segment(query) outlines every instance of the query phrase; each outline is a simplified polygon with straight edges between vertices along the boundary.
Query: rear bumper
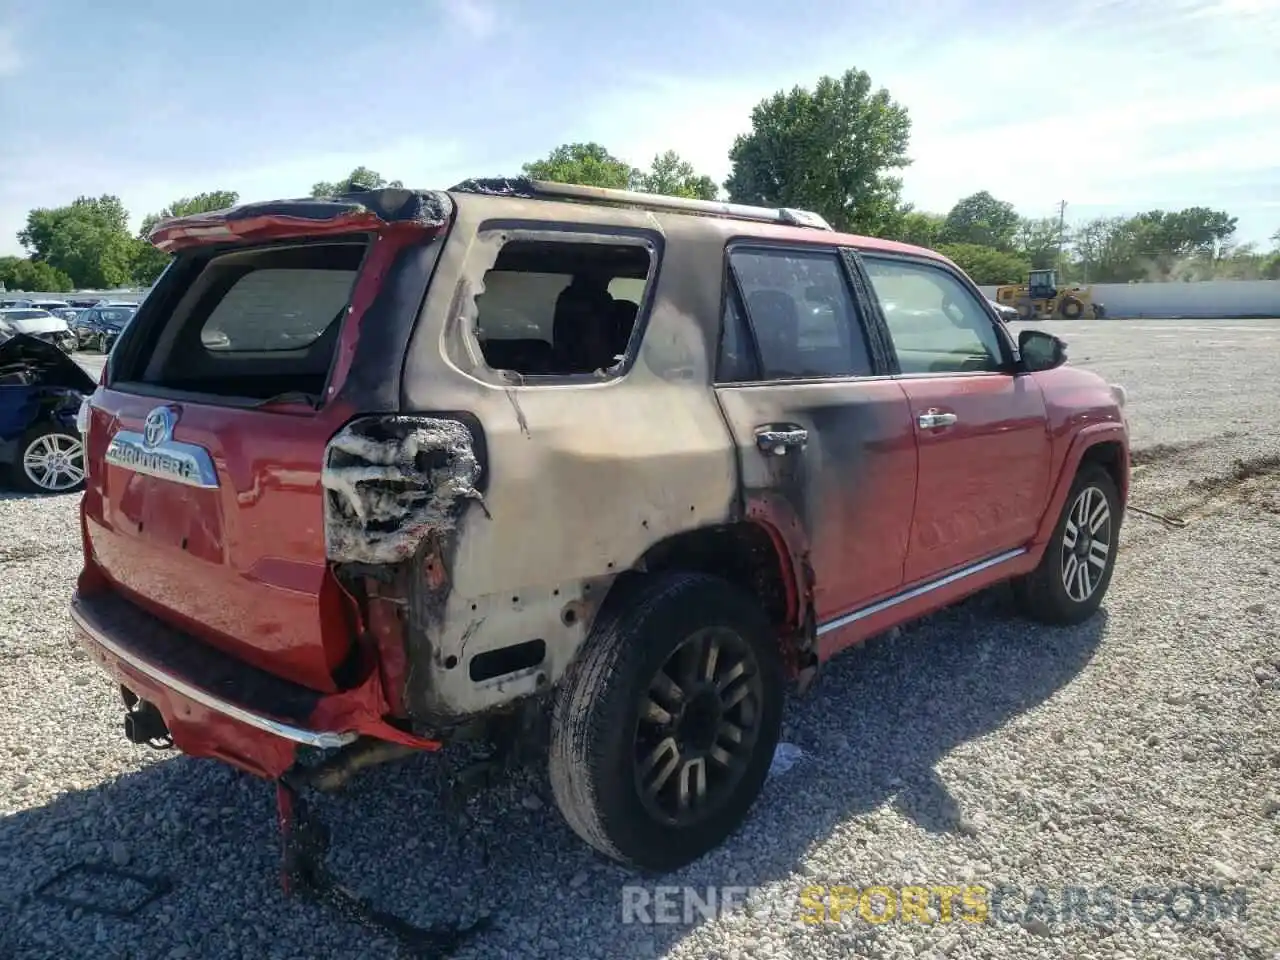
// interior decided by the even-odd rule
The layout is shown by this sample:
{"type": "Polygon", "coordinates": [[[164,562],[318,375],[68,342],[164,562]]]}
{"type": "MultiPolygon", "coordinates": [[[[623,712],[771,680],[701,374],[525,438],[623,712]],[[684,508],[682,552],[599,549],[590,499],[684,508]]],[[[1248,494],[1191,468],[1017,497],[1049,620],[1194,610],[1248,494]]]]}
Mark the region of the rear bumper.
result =
{"type": "Polygon", "coordinates": [[[171,673],[164,667],[149,662],[123,644],[113,639],[79,603],[73,602],[71,616],[82,635],[82,644],[86,640],[99,648],[100,653],[113,660],[116,666],[175,696],[185,699],[247,726],[287,741],[319,748],[337,748],[354,741],[359,736],[354,732],[315,731],[303,728],[257,713],[171,673]]]}
{"type": "Polygon", "coordinates": [[[256,775],[274,779],[294,765],[299,747],[330,749],[345,746],[367,735],[429,750],[440,744],[410,735],[384,722],[385,707],[374,671],[369,680],[356,689],[326,695],[267,673],[235,659],[167,625],[111,591],[86,597],[77,591],[70,610],[80,644],[106,672],[142,700],[154,705],[163,717],[176,746],[188,755],[218,759],[256,775]]]}

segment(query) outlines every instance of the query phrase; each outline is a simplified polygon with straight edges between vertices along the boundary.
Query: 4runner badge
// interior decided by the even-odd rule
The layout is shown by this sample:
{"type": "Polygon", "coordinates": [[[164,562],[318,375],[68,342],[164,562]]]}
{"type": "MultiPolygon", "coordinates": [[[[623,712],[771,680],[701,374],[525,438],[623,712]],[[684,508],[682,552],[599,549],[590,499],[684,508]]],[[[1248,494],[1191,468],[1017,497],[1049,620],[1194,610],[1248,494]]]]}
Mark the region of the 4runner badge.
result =
{"type": "Polygon", "coordinates": [[[150,411],[144,421],[142,432],[123,430],[116,433],[105,454],[105,461],[109,464],[142,474],[201,488],[215,488],[219,486],[217,474],[208,451],[198,445],[173,440],[172,433],[179,414],[176,408],[162,405],[150,411]]]}

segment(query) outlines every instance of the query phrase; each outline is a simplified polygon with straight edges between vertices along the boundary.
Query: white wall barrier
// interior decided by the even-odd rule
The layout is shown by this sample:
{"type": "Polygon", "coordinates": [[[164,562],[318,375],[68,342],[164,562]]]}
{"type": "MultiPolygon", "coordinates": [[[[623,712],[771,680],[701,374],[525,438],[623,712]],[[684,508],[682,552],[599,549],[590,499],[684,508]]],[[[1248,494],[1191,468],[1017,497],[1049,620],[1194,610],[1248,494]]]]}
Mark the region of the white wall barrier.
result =
{"type": "MultiPolygon", "coordinates": [[[[1092,284],[1094,299],[1104,305],[1108,318],[1215,318],[1280,317],[1280,281],[1219,281],[1116,284],[1092,284]]],[[[996,286],[984,286],[980,288],[987,297],[994,298],[996,286]]]]}

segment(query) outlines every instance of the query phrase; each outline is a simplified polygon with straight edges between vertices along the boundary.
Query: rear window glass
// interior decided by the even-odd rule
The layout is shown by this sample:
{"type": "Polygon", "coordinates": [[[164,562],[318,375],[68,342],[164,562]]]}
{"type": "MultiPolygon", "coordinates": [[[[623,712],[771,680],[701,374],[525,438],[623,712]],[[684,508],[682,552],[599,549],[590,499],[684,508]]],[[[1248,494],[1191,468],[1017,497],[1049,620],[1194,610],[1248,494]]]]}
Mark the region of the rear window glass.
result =
{"type": "Polygon", "coordinates": [[[345,310],[356,275],[356,270],[294,269],[257,269],[241,277],[220,300],[201,329],[201,342],[207,350],[222,352],[263,352],[296,350],[311,345],[345,310]]]}
{"type": "Polygon", "coordinates": [[[98,313],[102,321],[113,323],[123,323],[130,319],[133,315],[133,311],[126,310],[104,309],[98,313]]]}
{"type": "Polygon", "coordinates": [[[220,254],[203,263],[193,259],[171,278],[184,288],[167,295],[177,300],[172,307],[139,314],[138,355],[133,361],[120,361],[119,377],[207,395],[265,399],[292,392],[318,398],[323,392],[367,243],[339,240],[253,248],[220,254]]]}

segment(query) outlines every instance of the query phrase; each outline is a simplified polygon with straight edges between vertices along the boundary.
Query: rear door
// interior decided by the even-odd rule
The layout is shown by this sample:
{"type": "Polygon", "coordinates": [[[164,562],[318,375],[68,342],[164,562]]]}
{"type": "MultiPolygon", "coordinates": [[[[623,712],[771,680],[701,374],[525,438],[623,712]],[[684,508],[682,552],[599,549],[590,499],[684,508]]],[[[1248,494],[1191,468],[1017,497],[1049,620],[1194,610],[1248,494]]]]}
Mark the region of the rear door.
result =
{"type": "Polygon", "coordinates": [[[350,335],[366,324],[395,357],[385,365],[362,366],[363,376],[388,383],[387,392],[398,398],[403,339],[396,348],[395,326],[413,323],[431,268],[415,259],[431,240],[402,234],[375,242],[370,234],[290,239],[240,248],[180,254],[108,360],[107,382],[93,396],[88,443],[90,477],[83,508],[90,557],[114,590],[149,612],[242,660],[316,689],[331,690],[351,647],[334,579],[327,574],[324,496],[320,476],[329,439],[355,414],[381,410],[352,407],[332,370],[357,347],[350,335]],[[378,286],[389,273],[398,285],[392,293],[378,286]]]}
{"type": "Polygon", "coordinates": [[[1045,401],[1034,378],[1014,376],[1009,346],[977,291],[956,272],[936,260],[866,253],[860,259],[883,313],[900,374],[899,381],[908,398],[919,450],[919,479],[905,577],[910,584],[1021,546],[1032,538],[1047,500],[1051,457],[1045,401]]]}
{"type": "Polygon", "coordinates": [[[815,615],[819,625],[897,588],[902,581],[916,480],[916,448],[905,394],[900,383],[886,376],[862,325],[863,309],[849,267],[838,249],[810,246],[758,246],[743,241],[729,247],[723,335],[716,390],[738,448],[747,512],[773,527],[781,540],[806,553],[813,572],[815,615]]]}

